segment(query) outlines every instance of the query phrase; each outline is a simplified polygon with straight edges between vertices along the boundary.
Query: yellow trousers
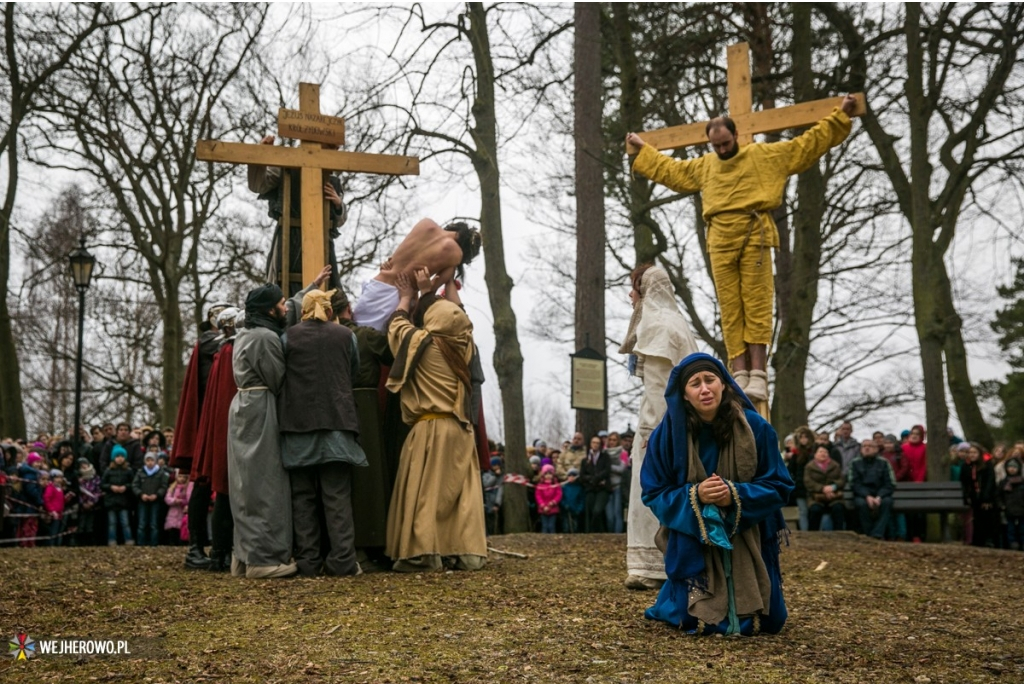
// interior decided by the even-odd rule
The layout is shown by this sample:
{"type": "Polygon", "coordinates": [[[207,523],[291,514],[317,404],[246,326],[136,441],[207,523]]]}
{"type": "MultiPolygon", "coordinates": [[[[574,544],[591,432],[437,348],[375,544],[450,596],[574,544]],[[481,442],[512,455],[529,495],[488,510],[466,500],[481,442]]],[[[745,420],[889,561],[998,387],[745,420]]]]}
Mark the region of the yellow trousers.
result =
{"type": "Polygon", "coordinates": [[[741,250],[710,252],[712,272],[718,299],[725,345],[729,361],[744,354],[748,344],[769,345],[771,341],[774,288],[771,247],[749,244],[741,250]]]}

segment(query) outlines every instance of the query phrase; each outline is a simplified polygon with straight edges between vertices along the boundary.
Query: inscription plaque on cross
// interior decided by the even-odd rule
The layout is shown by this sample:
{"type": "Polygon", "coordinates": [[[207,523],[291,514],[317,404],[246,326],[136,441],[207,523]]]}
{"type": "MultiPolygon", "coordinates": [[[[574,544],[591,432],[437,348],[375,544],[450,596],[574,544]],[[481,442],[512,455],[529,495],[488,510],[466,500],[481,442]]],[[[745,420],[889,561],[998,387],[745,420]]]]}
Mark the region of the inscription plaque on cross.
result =
{"type": "MultiPolygon", "coordinates": [[[[753,112],[749,43],[739,43],[727,47],[727,91],[730,116],[736,124],[738,143],[742,145],[751,143],[755,134],[775,132],[814,125],[842,104],[842,96],[799,103],[789,106],[753,112]]],[[[707,121],[669,127],[638,133],[644,142],[661,151],[708,143],[705,131],[707,121]]],[[[855,93],[857,106],[852,116],[862,116],[866,110],[864,93],[855,93]]],[[[627,143],[627,154],[638,154],[639,149],[627,143]]]]}
{"type": "MultiPolygon", "coordinates": [[[[196,158],[203,161],[283,167],[300,170],[301,201],[300,206],[302,257],[302,281],[307,284],[313,281],[327,262],[329,234],[327,203],[323,196],[324,172],[331,171],[388,175],[419,175],[419,161],[416,157],[362,153],[323,149],[322,144],[344,145],[344,119],[320,114],[319,89],[319,84],[299,83],[299,110],[280,108],[278,118],[278,136],[300,139],[298,148],[206,140],[197,141],[196,158]]],[[[285,206],[281,227],[282,245],[287,245],[290,219],[290,192],[282,189],[285,206]]],[[[283,288],[287,293],[288,258],[284,253],[281,260],[283,288]]],[[[282,182],[287,183],[288,174],[283,174],[282,182]]]]}

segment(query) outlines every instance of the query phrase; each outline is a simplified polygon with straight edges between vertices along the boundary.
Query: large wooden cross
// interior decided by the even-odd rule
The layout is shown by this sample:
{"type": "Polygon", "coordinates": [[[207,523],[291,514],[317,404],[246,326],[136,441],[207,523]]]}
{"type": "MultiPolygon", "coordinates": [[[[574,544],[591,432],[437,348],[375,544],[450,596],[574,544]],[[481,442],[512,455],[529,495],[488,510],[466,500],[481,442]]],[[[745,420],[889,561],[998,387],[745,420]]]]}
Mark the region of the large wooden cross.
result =
{"type": "MultiPolygon", "coordinates": [[[[203,140],[197,142],[196,157],[203,161],[261,165],[300,169],[301,199],[300,209],[302,244],[302,281],[307,284],[313,281],[327,262],[329,233],[327,204],[324,198],[324,171],[336,171],[392,175],[419,175],[418,158],[413,157],[347,152],[323,149],[322,144],[344,145],[344,119],[320,114],[319,84],[299,83],[299,110],[280,108],[278,118],[278,136],[296,138],[301,141],[299,148],[203,140]]],[[[287,245],[290,220],[290,196],[287,186],[283,186],[285,209],[282,217],[281,244],[287,245]]],[[[287,254],[282,254],[282,274],[288,274],[287,254]]],[[[287,275],[282,275],[282,286],[287,293],[287,275]]],[[[282,182],[286,181],[289,175],[283,174],[282,182]]]]}
{"type": "MultiPolygon", "coordinates": [[[[754,112],[748,43],[739,43],[727,47],[727,90],[730,116],[735,122],[740,146],[751,143],[755,134],[776,132],[788,129],[811,126],[830,114],[834,108],[841,105],[843,98],[837,97],[799,103],[790,106],[754,112]]],[[[638,134],[644,141],[659,150],[667,150],[690,146],[707,144],[706,121],[675,126],[644,132],[638,134]]],[[[852,116],[861,116],[866,112],[864,93],[856,93],[857,105],[852,116]]],[[[634,155],[640,151],[627,143],[627,152],[634,155]]]]}

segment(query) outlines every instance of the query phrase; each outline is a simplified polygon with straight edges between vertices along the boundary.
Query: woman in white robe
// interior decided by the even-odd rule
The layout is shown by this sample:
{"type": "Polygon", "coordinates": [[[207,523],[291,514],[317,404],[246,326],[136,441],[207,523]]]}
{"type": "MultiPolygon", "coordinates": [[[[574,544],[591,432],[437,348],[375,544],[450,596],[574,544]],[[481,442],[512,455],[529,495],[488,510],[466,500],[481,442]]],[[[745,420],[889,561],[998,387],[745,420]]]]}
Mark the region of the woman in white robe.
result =
{"type": "Polygon", "coordinates": [[[634,309],[625,340],[619,351],[630,356],[630,372],[643,381],[643,392],[631,458],[631,482],[628,512],[627,539],[627,569],[626,588],[638,590],[658,590],[666,579],[663,554],[655,545],[654,539],[660,524],[648,507],[641,502],[640,474],[650,434],[661,421],[666,411],[665,389],[671,370],[686,356],[697,351],[696,342],[689,326],[679,310],[668,274],[660,266],[642,265],[631,274],[632,288],[630,294],[634,309]]]}

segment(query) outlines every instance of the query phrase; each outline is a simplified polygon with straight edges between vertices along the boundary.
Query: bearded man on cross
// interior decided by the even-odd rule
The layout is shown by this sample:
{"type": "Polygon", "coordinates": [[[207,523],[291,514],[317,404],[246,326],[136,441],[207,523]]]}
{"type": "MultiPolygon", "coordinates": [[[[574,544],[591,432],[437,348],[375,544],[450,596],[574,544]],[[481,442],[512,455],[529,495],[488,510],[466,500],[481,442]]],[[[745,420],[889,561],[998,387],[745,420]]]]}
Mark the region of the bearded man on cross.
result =
{"type": "Polygon", "coordinates": [[[739,145],[735,122],[728,117],[718,117],[708,122],[705,133],[714,151],[694,159],[679,160],[660,153],[635,133],[627,134],[627,144],[641,149],[633,164],[633,171],[680,193],[702,192],[703,217],[707,225],[707,248],[719,303],[725,347],[735,380],[752,400],[767,401],[767,347],[771,340],[774,287],[770,248],[779,246],[779,234],[770,212],[781,205],[787,177],[805,171],[830,149],[845,140],[851,130],[851,117],[858,103],[851,94],[831,114],[804,133],[788,141],[739,145]]]}

